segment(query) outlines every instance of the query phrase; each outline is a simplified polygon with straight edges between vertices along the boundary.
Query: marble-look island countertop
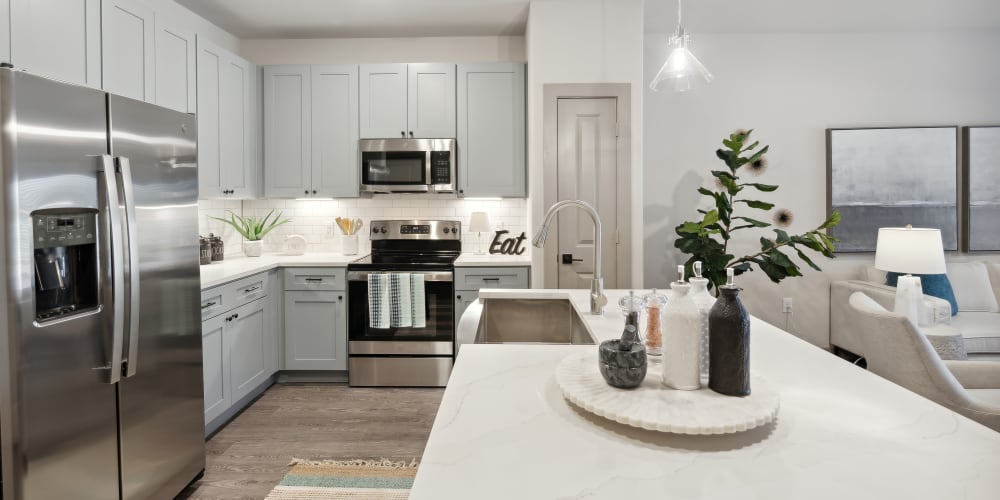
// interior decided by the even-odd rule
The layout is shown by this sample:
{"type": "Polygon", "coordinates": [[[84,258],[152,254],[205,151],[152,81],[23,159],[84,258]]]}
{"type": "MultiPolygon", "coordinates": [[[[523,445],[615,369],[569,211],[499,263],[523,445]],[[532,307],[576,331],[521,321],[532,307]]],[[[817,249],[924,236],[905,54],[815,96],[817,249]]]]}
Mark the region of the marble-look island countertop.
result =
{"type": "MultiPolygon", "coordinates": [[[[1000,499],[1000,434],[855,366],[758,319],[753,319],[751,334],[751,369],[780,391],[781,405],[776,422],[742,433],[717,436],[674,435],[636,429],[588,413],[565,401],[553,377],[557,364],[568,355],[593,350],[595,346],[463,345],[438,412],[410,497],[414,500],[477,499],[653,498],[686,499],[944,499],[1000,499]]],[[[569,298],[597,341],[619,336],[624,320],[617,306],[609,306],[605,317],[589,316],[586,291],[536,290],[483,290],[479,297],[569,298]]],[[[458,335],[468,337],[482,308],[472,306],[463,318],[458,335]]],[[[616,304],[623,291],[609,291],[609,304],[616,304]]]]}

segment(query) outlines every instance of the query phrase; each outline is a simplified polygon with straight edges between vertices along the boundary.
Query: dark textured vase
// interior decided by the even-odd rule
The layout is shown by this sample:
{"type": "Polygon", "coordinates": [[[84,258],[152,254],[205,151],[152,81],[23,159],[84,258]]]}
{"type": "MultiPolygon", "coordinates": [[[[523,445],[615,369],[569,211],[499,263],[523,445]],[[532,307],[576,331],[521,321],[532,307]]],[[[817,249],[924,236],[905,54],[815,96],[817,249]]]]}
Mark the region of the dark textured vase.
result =
{"type": "Polygon", "coordinates": [[[721,394],[733,396],[746,396],[751,393],[749,363],[750,322],[748,314],[739,297],[740,288],[727,286],[719,287],[720,295],[709,314],[709,388],[721,394]]]}

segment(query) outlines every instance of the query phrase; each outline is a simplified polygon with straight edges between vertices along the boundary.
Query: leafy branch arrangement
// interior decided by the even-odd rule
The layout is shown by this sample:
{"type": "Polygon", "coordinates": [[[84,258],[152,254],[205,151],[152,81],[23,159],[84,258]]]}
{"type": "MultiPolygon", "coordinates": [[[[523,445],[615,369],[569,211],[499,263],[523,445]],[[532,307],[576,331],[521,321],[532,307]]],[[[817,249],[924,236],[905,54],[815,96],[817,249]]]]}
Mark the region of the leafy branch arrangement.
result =
{"type": "Polygon", "coordinates": [[[274,210],[272,210],[263,218],[252,216],[240,216],[230,211],[230,218],[210,217],[226,223],[233,227],[244,238],[249,241],[255,241],[262,240],[266,234],[275,228],[291,221],[288,219],[281,220],[281,212],[271,220],[274,210]]]}
{"type": "MultiPolygon", "coordinates": [[[[834,243],[837,239],[826,234],[825,230],[838,225],[842,216],[836,211],[824,222],[814,229],[799,235],[789,235],[784,229],[774,228],[775,238],[760,237],[761,251],[738,258],[728,252],[728,246],[734,232],[746,229],[771,227],[772,223],[741,215],[734,215],[736,205],[741,204],[751,209],[771,211],[775,204],[740,196],[747,187],[764,193],[775,192],[779,186],[752,182],[742,182],[738,172],[745,167],[752,175],[760,175],[767,167],[767,145],[758,149],[759,142],[755,141],[748,145],[752,131],[738,130],[721,141],[725,147],[716,151],[716,156],[725,163],[727,170],[715,170],[711,172],[716,181],[716,191],[701,187],[698,192],[713,199],[716,208],[709,210],[697,210],[702,216],[701,221],[687,221],[675,228],[679,236],[674,246],[691,257],[685,262],[687,276],[693,275],[693,263],[700,260],[703,264],[703,275],[716,287],[726,284],[726,267],[734,267],[736,275],[751,271],[756,264],[775,284],[790,276],[802,276],[800,268],[783,250],[794,250],[800,259],[816,271],[821,269],[803,252],[801,247],[816,251],[829,258],[834,258],[834,243]]],[[[793,218],[792,212],[781,208],[773,214],[774,226],[789,227],[793,218]]]]}

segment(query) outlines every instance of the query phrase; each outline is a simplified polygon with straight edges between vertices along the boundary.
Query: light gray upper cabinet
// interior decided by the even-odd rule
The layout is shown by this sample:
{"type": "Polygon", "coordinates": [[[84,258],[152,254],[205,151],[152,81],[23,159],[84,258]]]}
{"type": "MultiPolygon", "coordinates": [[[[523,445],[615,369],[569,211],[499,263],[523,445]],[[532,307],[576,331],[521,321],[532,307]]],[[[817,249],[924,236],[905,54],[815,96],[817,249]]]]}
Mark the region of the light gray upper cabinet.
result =
{"type": "Polygon", "coordinates": [[[255,65],[199,37],[197,41],[197,105],[199,156],[199,196],[203,199],[223,198],[234,199],[253,198],[257,196],[257,178],[256,141],[257,133],[255,97],[256,79],[255,65]]]}
{"type": "Polygon", "coordinates": [[[155,61],[154,38],[155,34],[154,11],[146,4],[140,0],[102,0],[102,55],[103,89],[109,92],[147,102],[155,102],[155,61]]]}
{"type": "Polygon", "coordinates": [[[279,198],[323,197],[358,197],[358,67],[354,65],[318,65],[314,66],[267,66],[264,73],[265,161],[265,192],[267,197],[279,198]]]}
{"type": "Polygon", "coordinates": [[[264,67],[264,88],[265,196],[269,198],[289,198],[310,196],[312,190],[311,171],[311,89],[311,71],[308,65],[279,65],[264,67]]]}
{"type": "Polygon", "coordinates": [[[179,111],[192,113],[196,112],[196,42],[195,33],[165,19],[164,15],[157,15],[155,19],[155,86],[156,104],[179,111]]]}
{"type": "Polygon", "coordinates": [[[101,0],[10,0],[11,61],[17,68],[35,74],[71,83],[101,88],[101,0]]]}
{"type": "Polygon", "coordinates": [[[411,63],[407,64],[383,64],[361,65],[360,70],[360,112],[361,128],[360,133],[362,138],[396,138],[405,137],[428,138],[455,138],[455,65],[448,63],[411,63]]]}
{"type": "Polygon", "coordinates": [[[285,327],[285,370],[347,370],[347,338],[346,293],[342,291],[285,291],[284,303],[285,327]]]}
{"type": "Polygon", "coordinates": [[[407,85],[406,64],[371,64],[360,66],[360,137],[365,138],[396,138],[405,137],[407,126],[407,85]]]}
{"type": "Polygon", "coordinates": [[[359,193],[359,178],[358,141],[359,137],[358,98],[358,65],[326,65],[311,67],[311,89],[312,159],[311,180],[313,194],[322,197],[357,197],[359,193]]]}
{"type": "Polygon", "coordinates": [[[459,195],[475,197],[526,197],[525,120],[525,88],[524,63],[488,63],[484,64],[458,64],[457,130],[459,195]]]}

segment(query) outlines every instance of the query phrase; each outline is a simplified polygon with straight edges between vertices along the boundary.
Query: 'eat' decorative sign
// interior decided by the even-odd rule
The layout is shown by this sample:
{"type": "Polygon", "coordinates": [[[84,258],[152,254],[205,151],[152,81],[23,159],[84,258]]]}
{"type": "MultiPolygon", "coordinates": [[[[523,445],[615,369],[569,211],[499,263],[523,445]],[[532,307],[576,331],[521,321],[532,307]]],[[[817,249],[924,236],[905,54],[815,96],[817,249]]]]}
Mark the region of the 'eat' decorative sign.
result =
{"type": "Polygon", "coordinates": [[[518,237],[504,238],[502,237],[510,232],[506,230],[497,230],[489,248],[489,254],[522,255],[526,249],[522,247],[522,242],[526,239],[526,235],[523,231],[518,237]]]}

